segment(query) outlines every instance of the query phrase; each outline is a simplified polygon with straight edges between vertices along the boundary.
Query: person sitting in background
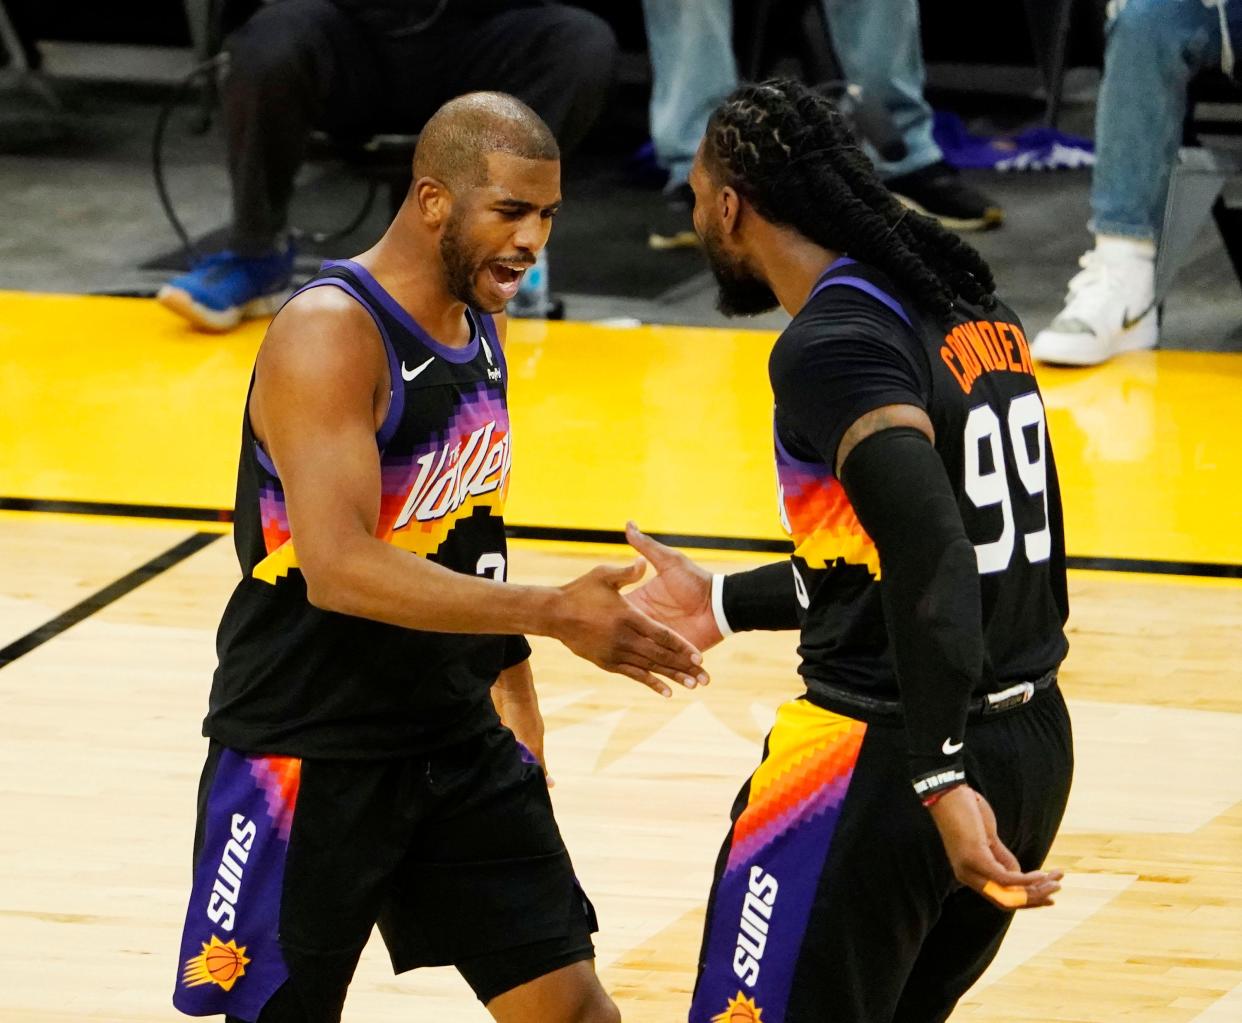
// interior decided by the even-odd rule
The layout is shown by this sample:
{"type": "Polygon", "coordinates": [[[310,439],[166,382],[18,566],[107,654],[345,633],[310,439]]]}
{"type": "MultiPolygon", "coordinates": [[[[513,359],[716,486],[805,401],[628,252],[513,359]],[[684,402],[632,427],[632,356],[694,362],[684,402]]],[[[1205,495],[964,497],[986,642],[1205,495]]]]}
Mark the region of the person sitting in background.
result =
{"type": "Polygon", "coordinates": [[[1081,271],[1070,280],[1064,309],[1032,342],[1032,356],[1048,364],[1096,365],[1123,351],[1153,348],[1159,339],[1153,269],[1171,173],[1181,138],[1189,80],[1199,71],[1219,63],[1226,74],[1233,71],[1233,48],[1242,41],[1242,0],[1112,0],[1103,71],[1096,111],[1096,161],[1092,179],[1090,229],[1095,233],[1095,246],[1080,258],[1081,271]]]}
{"type": "Polygon", "coordinates": [[[228,39],[229,69],[223,85],[222,100],[233,201],[233,217],[228,250],[209,256],[161,289],[158,301],[203,330],[230,330],[247,317],[274,313],[290,294],[294,255],[286,235],[288,204],[311,130],[318,127],[343,135],[362,136],[378,131],[415,131],[450,97],[476,90],[504,90],[529,104],[551,128],[563,152],[573,149],[600,114],[612,79],[617,47],[611,28],[597,16],[575,7],[538,0],[329,0],[278,0],[263,6],[228,39]]]}
{"type": "MultiPolygon", "coordinates": [[[[885,183],[908,207],[935,217],[945,226],[960,232],[998,227],[1004,214],[996,203],[962,181],[932,137],[932,111],[923,95],[925,73],[922,59],[917,0],[821,0],[843,77],[886,111],[904,145],[905,155],[897,161],[885,160],[869,145],[868,153],[885,183]]],[[[732,47],[732,0],[642,0],[653,78],[650,123],[656,157],[669,172],[664,217],[650,228],[649,243],[653,249],[669,249],[697,244],[691,221],[692,196],[688,183],[689,170],[711,110],[737,85],[738,75],[732,47]]]]}

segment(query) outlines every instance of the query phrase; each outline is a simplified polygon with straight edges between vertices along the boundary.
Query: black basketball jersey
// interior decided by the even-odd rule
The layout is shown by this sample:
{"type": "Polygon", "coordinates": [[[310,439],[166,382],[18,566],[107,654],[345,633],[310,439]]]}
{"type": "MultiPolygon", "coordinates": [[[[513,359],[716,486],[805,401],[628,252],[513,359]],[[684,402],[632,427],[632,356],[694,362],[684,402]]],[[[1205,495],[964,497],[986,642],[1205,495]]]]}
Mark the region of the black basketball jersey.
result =
{"type": "Polygon", "coordinates": [[[943,461],[979,565],[986,658],[980,692],[995,692],[1016,682],[1036,679],[1059,664],[1068,649],[1063,629],[1067,614],[1064,544],[1059,490],[1040,392],[1034,376],[1027,341],[1016,317],[1003,303],[986,312],[959,304],[948,330],[929,325],[877,270],[843,257],[826,270],[805,305],[777,341],[768,365],[775,398],[775,443],[781,519],[794,544],[793,574],[802,621],[801,670],[813,694],[819,681],[889,700],[897,697],[896,678],[881,601],[881,567],[876,547],[860,524],[833,468],[842,434],[864,413],[892,403],[924,408],[934,426],[936,450],[943,461]]]}
{"type": "MultiPolygon", "coordinates": [[[[500,671],[529,654],[524,638],[423,632],[318,609],[310,604],[290,531],[283,489],[274,464],[254,436],[247,414],[244,418],[236,500],[235,545],[243,576],[229,602],[218,630],[218,658],[204,733],[229,747],[248,752],[340,758],[392,757],[421,751],[466,739],[496,721],[488,690],[500,671]]],[[[381,505],[375,535],[381,540],[459,572],[505,578],[507,551],[502,515],[511,465],[506,366],[491,317],[468,310],[474,336],[464,349],[440,345],[412,319],[361,265],[348,260],[327,263],[304,289],[331,286],[346,291],[371,314],[386,349],[391,383],[390,406],[376,438],[381,464],[381,505]]]]}

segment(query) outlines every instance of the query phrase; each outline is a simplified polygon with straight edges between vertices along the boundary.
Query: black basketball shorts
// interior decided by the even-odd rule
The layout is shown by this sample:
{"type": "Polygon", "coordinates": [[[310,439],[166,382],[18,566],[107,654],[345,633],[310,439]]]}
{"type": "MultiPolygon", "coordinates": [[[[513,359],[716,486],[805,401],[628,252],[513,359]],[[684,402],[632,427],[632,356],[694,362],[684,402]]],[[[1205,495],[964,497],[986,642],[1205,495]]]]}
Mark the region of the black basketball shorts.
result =
{"type": "MultiPolygon", "coordinates": [[[[710,898],[690,1023],[940,1023],[992,960],[1013,917],[956,882],[929,812],[920,804],[909,782],[904,729],[898,721],[870,724],[830,711],[802,698],[783,705],[766,743],[762,763],[741,791],[733,809],[732,826],[721,853],[710,898]]],[[[1020,708],[970,722],[964,741],[968,783],[987,798],[997,815],[999,836],[1027,870],[1041,866],[1064,812],[1073,768],[1069,719],[1060,692],[1054,685],[1020,708]]]]}
{"type": "Polygon", "coordinates": [[[455,965],[482,1002],[556,969],[593,957],[594,909],[578,886],[553,813],[542,771],[504,727],[498,726],[474,739],[432,754],[398,760],[336,761],[245,755],[212,743],[200,786],[193,887],[185,924],[173,1004],[184,1013],[255,1021],[277,990],[300,1007],[296,1018],[312,1023],[336,1023],[362,947],[377,923],[396,972],[432,965],[455,965]]]}

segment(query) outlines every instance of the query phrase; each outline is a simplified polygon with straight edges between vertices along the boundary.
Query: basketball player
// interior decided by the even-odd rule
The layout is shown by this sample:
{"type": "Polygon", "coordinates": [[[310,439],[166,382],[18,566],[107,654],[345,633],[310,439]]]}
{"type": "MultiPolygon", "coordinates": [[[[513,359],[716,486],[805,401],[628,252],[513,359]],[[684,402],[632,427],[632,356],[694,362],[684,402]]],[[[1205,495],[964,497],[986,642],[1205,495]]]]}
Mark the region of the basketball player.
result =
{"type": "Polygon", "coordinates": [[[580,656],[668,695],[662,676],[689,686],[706,681],[695,648],[624,601],[617,590],[641,577],[642,566],[599,568],[560,588],[508,585],[502,511],[511,469],[502,311],[545,242],[560,201],[558,148],[546,125],[524,104],[501,93],[474,93],[449,102],[430,119],[418,143],[410,195],[380,243],[356,259],[327,263],[273,320],[258,356],[243,424],[235,538],[243,575],[223,616],[205,734],[212,740],[200,789],[195,875],[174,1002],[185,1013],[264,1023],[336,1022],[361,949],[377,922],[396,971],[452,963],[501,1023],[613,1023],[620,1017],[592,971],[594,911],[579,887],[552,813],[543,773],[496,717],[490,687],[528,708],[534,701],[525,632],[555,637],[580,656]]]}
{"type": "Polygon", "coordinates": [[[994,297],[991,271],[973,250],[926,217],[905,211],[881,184],[831,103],[799,84],[777,81],[740,87],[714,111],[691,175],[695,224],[717,279],[722,311],[745,316],[782,305],[793,317],[769,357],[782,522],[796,545],[792,561],[716,578],[630,527],[630,539],[659,572],[631,599],[704,649],[735,630],[799,628],[805,695],[780,708],[760,766],[740,793],[713,885],[690,1021],[779,1023],[929,1023],[944,1020],[997,951],[1015,908],[1050,905],[1062,873],[1040,869],[1063,814],[1072,768],[1069,720],[1055,678],[1064,655],[1067,606],[1061,509],[1043,407],[1022,329],[1012,311],[994,297]]]}

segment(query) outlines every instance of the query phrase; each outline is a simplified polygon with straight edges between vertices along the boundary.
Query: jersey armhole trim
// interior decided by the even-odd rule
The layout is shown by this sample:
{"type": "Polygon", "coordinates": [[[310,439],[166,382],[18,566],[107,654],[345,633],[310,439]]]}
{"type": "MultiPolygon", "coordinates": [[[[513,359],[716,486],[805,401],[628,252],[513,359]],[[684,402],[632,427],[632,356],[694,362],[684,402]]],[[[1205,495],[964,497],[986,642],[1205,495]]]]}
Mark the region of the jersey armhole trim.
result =
{"type": "MultiPolygon", "coordinates": [[[[327,260],[323,265],[323,269],[343,269],[352,275],[380,306],[434,354],[451,363],[460,364],[470,363],[477,355],[478,351],[477,333],[472,337],[465,347],[459,348],[443,344],[436,339],[404,309],[364,266],[351,259],[327,260]]],[[[331,282],[340,278],[324,278],[323,280],[331,282]]]]}

